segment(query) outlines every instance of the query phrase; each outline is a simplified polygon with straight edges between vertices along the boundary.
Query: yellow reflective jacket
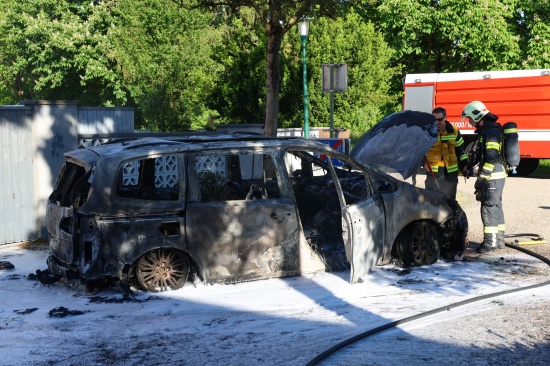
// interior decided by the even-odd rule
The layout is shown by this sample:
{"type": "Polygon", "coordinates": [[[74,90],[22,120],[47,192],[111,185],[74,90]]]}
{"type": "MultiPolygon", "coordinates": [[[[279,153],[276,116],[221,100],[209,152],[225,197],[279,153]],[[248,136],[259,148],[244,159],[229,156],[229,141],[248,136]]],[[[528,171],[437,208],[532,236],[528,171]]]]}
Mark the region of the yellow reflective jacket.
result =
{"type": "Polygon", "coordinates": [[[445,132],[438,131],[438,141],[431,147],[426,156],[433,172],[437,173],[445,167],[448,173],[457,172],[460,168],[461,172],[466,166],[468,161],[467,156],[464,151],[464,141],[458,128],[447,121],[445,123],[445,132]]]}

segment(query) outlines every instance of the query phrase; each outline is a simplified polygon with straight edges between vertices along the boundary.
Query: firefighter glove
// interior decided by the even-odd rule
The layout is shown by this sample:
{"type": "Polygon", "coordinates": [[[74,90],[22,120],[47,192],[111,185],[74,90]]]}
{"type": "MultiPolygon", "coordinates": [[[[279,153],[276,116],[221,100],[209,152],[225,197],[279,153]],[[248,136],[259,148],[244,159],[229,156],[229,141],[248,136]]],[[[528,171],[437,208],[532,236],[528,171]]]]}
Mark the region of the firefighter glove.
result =
{"type": "Polygon", "coordinates": [[[484,201],[488,193],[488,184],[486,179],[484,178],[480,178],[478,177],[474,185],[475,191],[476,200],[480,202],[484,201]]]}

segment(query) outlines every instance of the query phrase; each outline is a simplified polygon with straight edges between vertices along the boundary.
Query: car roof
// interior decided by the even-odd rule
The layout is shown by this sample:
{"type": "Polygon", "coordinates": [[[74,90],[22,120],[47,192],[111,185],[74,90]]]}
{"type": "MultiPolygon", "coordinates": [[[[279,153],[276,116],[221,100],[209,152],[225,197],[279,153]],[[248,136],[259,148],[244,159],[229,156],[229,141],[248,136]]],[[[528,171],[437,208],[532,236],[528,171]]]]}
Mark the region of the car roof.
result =
{"type": "Polygon", "coordinates": [[[213,132],[205,133],[200,133],[186,135],[137,138],[126,138],[116,139],[105,144],[90,147],[71,151],[65,153],[67,160],[75,162],[79,160],[85,163],[87,171],[99,160],[104,160],[108,165],[117,164],[122,160],[131,159],[155,153],[159,154],[218,150],[222,149],[233,150],[268,148],[276,149],[280,148],[288,150],[311,150],[328,153],[340,160],[347,161],[398,180],[405,180],[399,175],[389,174],[392,169],[361,161],[349,155],[336,150],[325,143],[312,139],[307,139],[299,137],[273,137],[257,133],[217,133],[213,132]]]}
{"type": "Polygon", "coordinates": [[[272,147],[295,148],[305,149],[309,148],[331,152],[337,152],[328,145],[315,140],[296,137],[272,137],[257,133],[234,133],[230,134],[224,133],[199,133],[183,136],[170,136],[114,139],[113,141],[104,144],[76,150],[65,153],[68,158],[74,158],[91,162],[93,154],[96,160],[103,156],[114,155],[142,155],[155,150],[160,153],[213,150],[218,149],[232,149],[272,147]]]}

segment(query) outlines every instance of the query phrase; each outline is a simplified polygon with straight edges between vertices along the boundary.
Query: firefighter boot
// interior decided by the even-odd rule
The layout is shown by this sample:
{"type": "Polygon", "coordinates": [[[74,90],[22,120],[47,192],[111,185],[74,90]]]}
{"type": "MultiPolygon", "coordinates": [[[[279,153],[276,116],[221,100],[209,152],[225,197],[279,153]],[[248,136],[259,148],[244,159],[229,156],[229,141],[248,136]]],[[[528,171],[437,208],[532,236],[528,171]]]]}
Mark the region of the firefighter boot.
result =
{"type": "Polygon", "coordinates": [[[499,231],[497,235],[497,245],[498,249],[506,248],[505,247],[505,235],[504,231],[499,231]]]}
{"type": "Polygon", "coordinates": [[[482,243],[477,249],[476,251],[479,253],[485,253],[493,250],[498,249],[497,233],[497,229],[492,232],[493,230],[487,230],[487,227],[485,230],[484,239],[482,243]]]}
{"type": "Polygon", "coordinates": [[[492,251],[498,249],[498,247],[495,243],[495,245],[487,244],[484,241],[476,250],[476,252],[480,253],[484,253],[492,251]]]}

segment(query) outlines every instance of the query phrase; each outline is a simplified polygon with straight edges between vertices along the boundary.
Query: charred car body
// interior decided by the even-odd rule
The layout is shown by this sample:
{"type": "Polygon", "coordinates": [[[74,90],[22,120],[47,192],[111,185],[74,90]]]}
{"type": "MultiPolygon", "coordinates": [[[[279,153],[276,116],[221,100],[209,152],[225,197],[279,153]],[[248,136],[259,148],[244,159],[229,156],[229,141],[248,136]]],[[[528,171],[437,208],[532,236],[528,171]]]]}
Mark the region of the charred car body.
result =
{"type": "Polygon", "coordinates": [[[150,291],[161,291],[183,287],[188,278],[199,278],[207,283],[228,283],[322,271],[351,269],[350,282],[355,283],[375,265],[398,261],[405,265],[422,265],[434,263],[442,255],[453,256],[463,250],[467,229],[466,217],[458,204],[440,193],[425,190],[407,183],[402,175],[385,167],[362,162],[313,140],[290,138],[273,138],[262,135],[235,134],[231,135],[201,135],[160,139],[150,138],[129,140],[68,152],[47,206],[47,220],[51,252],[48,261],[49,271],[67,278],[88,281],[119,281],[150,291]]]}

